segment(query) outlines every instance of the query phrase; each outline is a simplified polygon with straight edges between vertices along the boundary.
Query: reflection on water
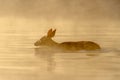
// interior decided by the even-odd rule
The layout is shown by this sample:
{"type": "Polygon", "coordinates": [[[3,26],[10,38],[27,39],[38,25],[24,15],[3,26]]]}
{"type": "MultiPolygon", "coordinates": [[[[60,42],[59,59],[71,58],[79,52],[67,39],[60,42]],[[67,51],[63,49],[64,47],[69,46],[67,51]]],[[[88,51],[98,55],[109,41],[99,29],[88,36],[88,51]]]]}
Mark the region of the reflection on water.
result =
{"type": "Polygon", "coordinates": [[[21,34],[23,33],[15,34],[6,34],[2,33],[1,35],[0,42],[0,80],[89,80],[119,80],[120,78],[120,56],[119,54],[120,50],[119,50],[112,48],[103,49],[102,51],[94,52],[90,52],[82,51],[74,53],[70,53],[70,52],[65,53],[50,49],[46,47],[35,48],[37,47],[33,46],[34,41],[36,41],[36,34],[21,34]],[[98,54],[100,55],[95,55],[98,54]],[[90,56],[93,55],[95,56],[90,56]]]}

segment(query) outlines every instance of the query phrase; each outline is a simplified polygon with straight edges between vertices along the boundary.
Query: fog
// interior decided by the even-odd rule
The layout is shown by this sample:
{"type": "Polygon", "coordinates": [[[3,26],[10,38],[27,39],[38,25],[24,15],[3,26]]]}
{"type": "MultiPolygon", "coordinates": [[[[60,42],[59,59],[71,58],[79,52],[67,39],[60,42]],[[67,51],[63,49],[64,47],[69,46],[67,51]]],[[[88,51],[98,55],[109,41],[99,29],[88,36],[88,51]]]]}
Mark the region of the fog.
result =
{"type": "Polygon", "coordinates": [[[120,0],[0,0],[0,80],[120,80],[120,41],[120,0]],[[56,29],[57,30],[54,38],[51,38],[55,41],[59,43],[67,41],[91,41],[95,42],[101,46],[101,51],[84,51],[72,52],[68,53],[60,52],[56,49],[46,47],[38,46],[34,46],[35,42],[45,35],[50,28],[56,29]]]}
{"type": "Polygon", "coordinates": [[[13,1],[7,0],[0,0],[0,12],[1,16],[14,16],[19,17],[32,18],[47,19],[51,20],[62,19],[81,20],[93,20],[106,19],[110,19],[119,20],[120,16],[120,10],[119,12],[120,5],[120,1],[118,0],[100,0],[11,0],[13,1]]]}
{"type": "Polygon", "coordinates": [[[114,35],[114,40],[118,40],[116,39],[118,38],[120,33],[119,34],[120,28],[119,29],[120,23],[119,24],[120,19],[120,1],[118,0],[73,0],[11,0],[0,0],[0,20],[1,32],[13,33],[17,33],[22,32],[26,33],[39,35],[40,34],[46,34],[47,30],[50,28],[55,28],[57,29],[57,33],[56,35],[62,34],[65,35],[77,35],[82,37],[83,35],[92,36],[96,36],[96,39],[103,39],[101,38],[108,36],[106,37],[111,38],[111,35],[114,35]]]}
{"type": "Polygon", "coordinates": [[[96,36],[95,38],[99,40],[106,36],[110,38],[112,33],[113,35],[114,33],[114,40],[118,40],[120,28],[119,29],[120,23],[119,24],[120,18],[120,1],[118,0],[73,0],[11,0],[0,0],[0,20],[1,32],[13,33],[22,33],[20,32],[35,34],[37,35],[42,34],[46,34],[47,30],[50,28],[56,28],[57,30],[57,34],[55,35],[74,35],[79,36],[83,35],[92,36],[96,36]]]}

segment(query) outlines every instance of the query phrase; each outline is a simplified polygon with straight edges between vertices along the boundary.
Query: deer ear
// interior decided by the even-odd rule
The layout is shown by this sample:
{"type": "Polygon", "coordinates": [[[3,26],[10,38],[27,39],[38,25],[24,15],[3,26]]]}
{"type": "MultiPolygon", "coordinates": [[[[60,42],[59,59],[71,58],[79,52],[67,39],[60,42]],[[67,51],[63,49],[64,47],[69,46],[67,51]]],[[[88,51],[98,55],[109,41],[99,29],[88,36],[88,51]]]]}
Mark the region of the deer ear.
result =
{"type": "Polygon", "coordinates": [[[52,37],[54,37],[56,32],[56,28],[53,32],[52,30],[52,37]]]}
{"type": "Polygon", "coordinates": [[[50,38],[55,36],[56,28],[53,32],[52,29],[50,29],[49,31],[48,29],[47,37],[51,37],[50,38]]]}
{"type": "Polygon", "coordinates": [[[49,29],[47,33],[47,37],[50,37],[52,33],[52,29],[53,28],[49,29]]]}

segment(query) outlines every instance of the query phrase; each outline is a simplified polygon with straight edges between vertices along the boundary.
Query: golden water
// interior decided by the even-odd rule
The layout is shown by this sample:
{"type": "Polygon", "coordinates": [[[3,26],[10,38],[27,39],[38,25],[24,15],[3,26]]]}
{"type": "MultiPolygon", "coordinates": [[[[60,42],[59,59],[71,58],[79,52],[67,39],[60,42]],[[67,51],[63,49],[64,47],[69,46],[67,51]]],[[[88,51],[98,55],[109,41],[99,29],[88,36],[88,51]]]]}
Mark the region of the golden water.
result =
{"type": "MultiPolygon", "coordinates": [[[[40,47],[39,49],[34,46],[33,43],[43,35],[35,34],[37,33],[41,33],[36,30],[36,33],[34,30],[30,32],[31,31],[25,32],[24,30],[19,32],[15,32],[15,29],[6,29],[0,33],[0,80],[120,80],[120,52],[119,48],[115,48],[119,45],[115,46],[111,46],[111,45],[115,45],[112,40],[109,39],[111,38],[105,37],[103,35],[103,39],[100,40],[103,41],[107,41],[105,42],[101,42],[98,40],[93,35],[92,39],[98,41],[98,42],[102,47],[103,48],[102,51],[98,52],[90,52],[82,51],[74,53],[69,53],[53,52],[47,48],[40,47]]],[[[55,40],[59,42],[61,41],[72,40],[78,40],[78,37],[71,35],[56,35],[56,36],[55,40]]],[[[86,36],[90,39],[90,36],[86,36]]],[[[63,33],[59,33],[57,34],[61,34],[63,33]]]]}

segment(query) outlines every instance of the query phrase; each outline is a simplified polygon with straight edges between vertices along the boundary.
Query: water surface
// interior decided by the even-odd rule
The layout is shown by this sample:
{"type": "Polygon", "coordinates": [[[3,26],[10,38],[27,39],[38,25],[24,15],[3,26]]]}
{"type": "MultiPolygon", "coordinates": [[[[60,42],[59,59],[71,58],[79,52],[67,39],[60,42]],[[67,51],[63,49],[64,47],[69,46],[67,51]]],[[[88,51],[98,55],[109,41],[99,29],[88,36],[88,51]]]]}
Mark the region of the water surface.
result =
{"type": "MultiPolygon", "coordinates": [[[[12,30],[7,30],[0,33],[1,38],[0,39],[0,80],[120,80],[120,54],[119,56],[120,50],[110,45],[114,43],[108,39],[104,37],[103,40],[107,40],[108,41],[104,42],[103,41],[104,45],[101,44],[103,43],[98,40],[98,41],[102,46],[102,51],[92,51],[94,52],[81,51],[72,53],[68,52],[68,53],[57,52],[52,50],[48,48],[43,47],[39,47],[39,48],[34,46],[33,43],[42,36],[41,34],[41,36],[32,32],[31,33],[23,31],[24,32],[16,32],[12,30]]],[[[67,40],[71,39],[71,40],[76,36],[69,35],[71,36],[61,35],[60,37],[60,35],[56,37],[57,42],[58,41],[62,41],[66,39],[67,40]]]]}

